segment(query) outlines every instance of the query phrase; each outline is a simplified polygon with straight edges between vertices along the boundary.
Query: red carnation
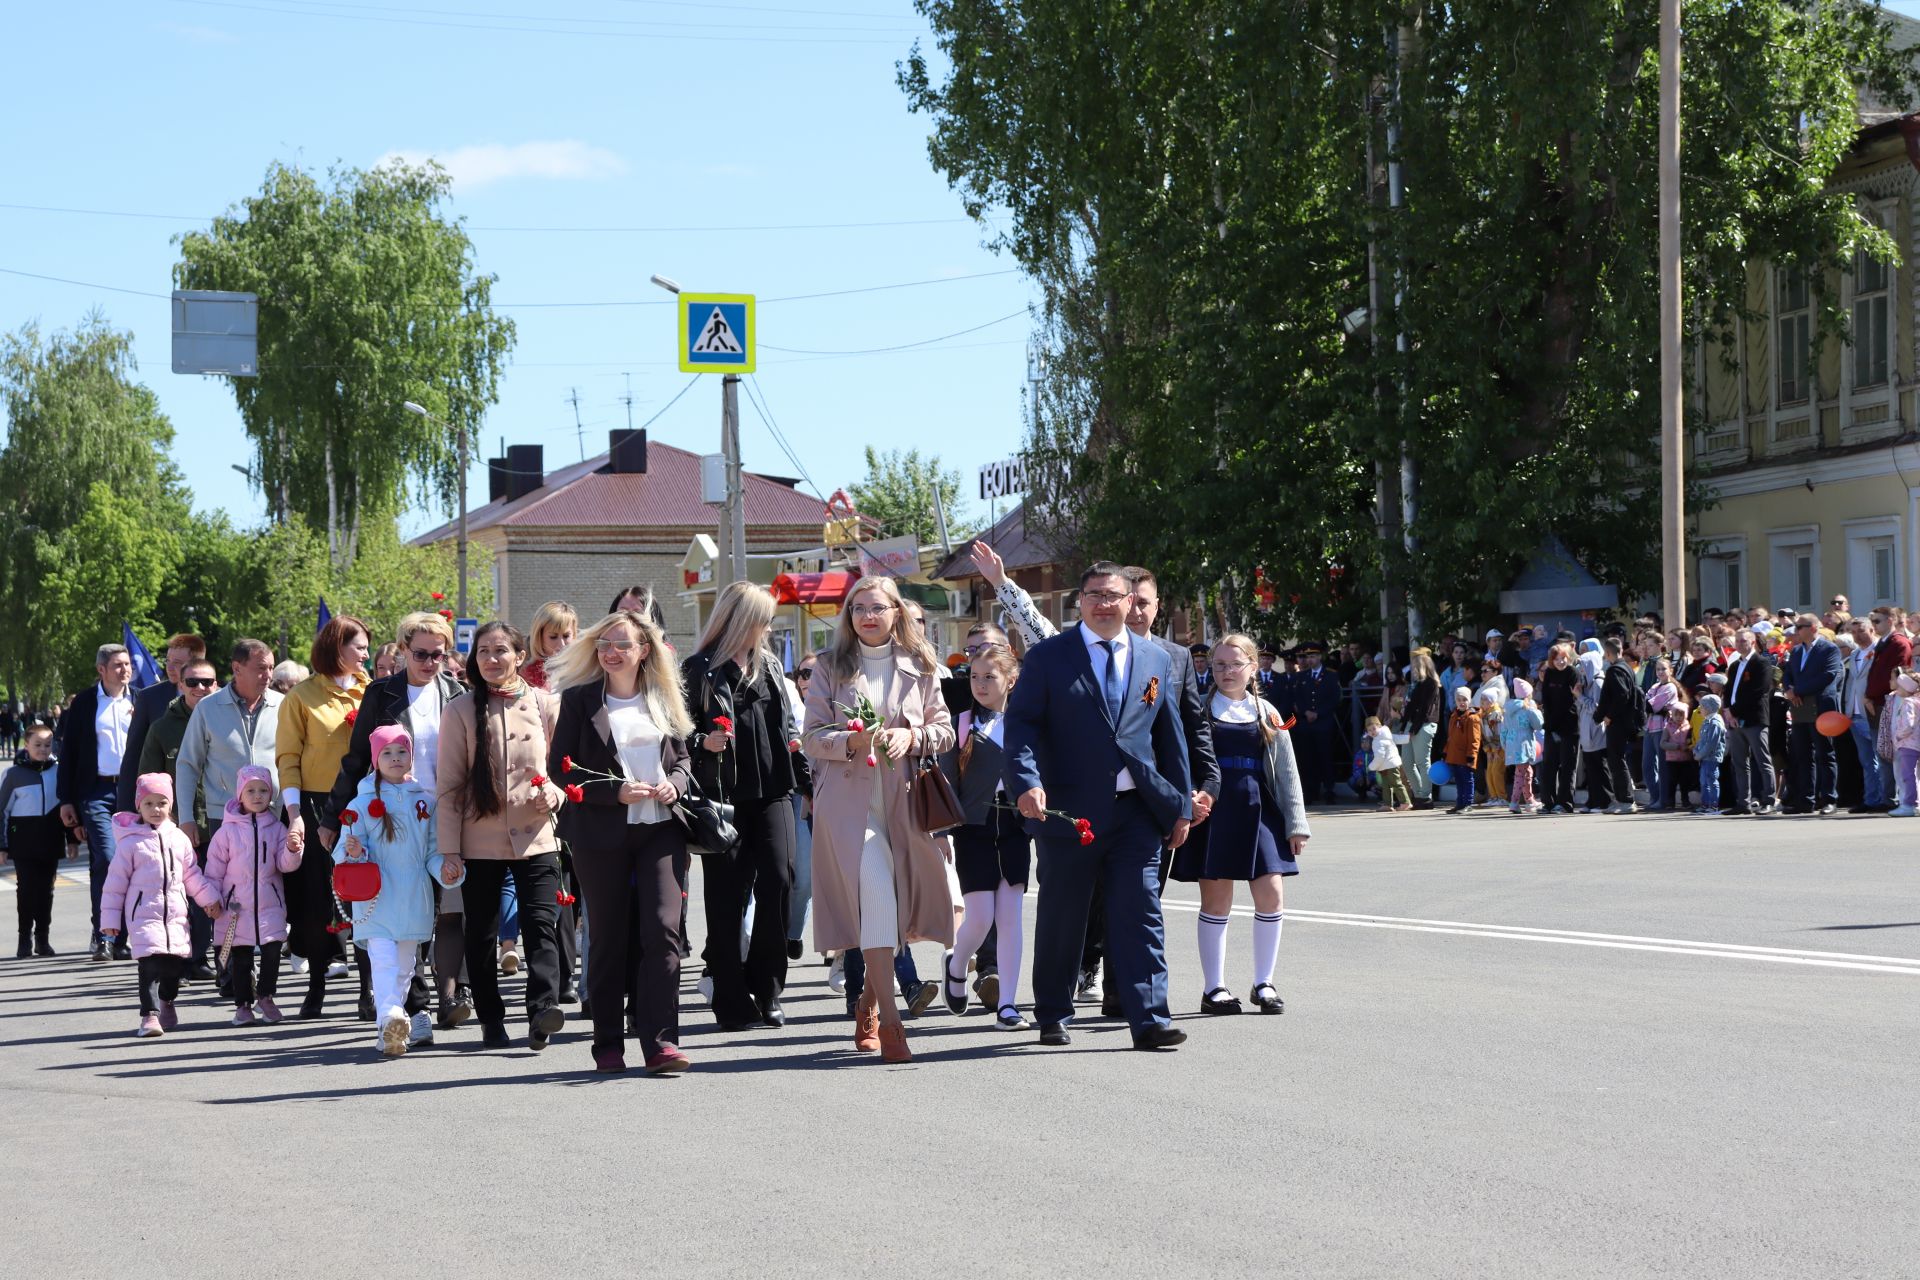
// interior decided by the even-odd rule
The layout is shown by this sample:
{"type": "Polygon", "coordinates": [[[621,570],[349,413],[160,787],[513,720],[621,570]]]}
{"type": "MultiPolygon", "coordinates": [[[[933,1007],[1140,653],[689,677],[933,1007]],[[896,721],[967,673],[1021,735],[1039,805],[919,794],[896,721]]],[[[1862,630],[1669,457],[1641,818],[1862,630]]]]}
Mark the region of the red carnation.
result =
{"type": "Polygon", "coordinates": [[[548,780],[544,775],[536,774],[531,777],[530,782],[532,786],[538,787],[546,785],[548,780]]]}
{"type": "Polygon", "coordinates": [[[346,713],[344,720],[345,724],[352,726],[357,720],[358,708],[350,708],[346,713]]]}
{"type": "Polygon", "coordinates": [[[802,745],[800,739],[796,738],[788,741],[787,748],[791,753],[799,752],[802,745]]]}
{"type": "Polygon", "coordinates": [[[339,819],[342,825],[351,825],[358,822],[360,816],[357,811],[350,808],[341,811],[339,815],[339,819]]]}
{"type": "Polygon", "coordinates": [[[1095,839],[1094,835],[1090,829],[1082,829],[1079,838],[1079,843],[1084,846],[1092,844],[1095,839]]]}
{"type": "Polygon", "coordinates": [[[386,817],[387,809],[382,800],[376,797],[369,802],[366,810],[369,817],[377,819],[386,817]]]}
{"type": "Polygon", "coordinates": [[[431,598],[436,602],[444,601],[445,598],[444,593],[438,592],[431,592],[431,598]]]}
{"type": "Polygon", "coordinates": [[[568,801],[575,803],[583,803],[585,796],[582,786],[570,784],[563,789],[568,801]]]}
{"type": "Polygon", "coordinates": [[[452,620],[454,616],[451,610],[442,609],[438,611],[442,617],[450,621],[452,620]]]}
{"type": "Polygon", "coordinates": [[[718,716],[714,718],[714,725],[724,733],[731,734],[734,729],[734,724],[730,717],[724,716],[718,716]]]}
{"type": "Polygon", "coordinates": [[[561,769],[562,773],[571,773],[575,768],[574,763],[570,755],[562,756],[561,769]]]}

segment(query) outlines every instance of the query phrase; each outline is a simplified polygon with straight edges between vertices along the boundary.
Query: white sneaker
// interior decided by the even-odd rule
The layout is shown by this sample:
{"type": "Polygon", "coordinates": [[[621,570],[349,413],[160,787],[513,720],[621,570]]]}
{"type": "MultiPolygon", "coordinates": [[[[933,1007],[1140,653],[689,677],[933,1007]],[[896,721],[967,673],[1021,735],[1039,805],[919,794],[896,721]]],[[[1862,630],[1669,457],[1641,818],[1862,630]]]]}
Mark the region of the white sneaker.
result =
{"type": "Polygon", "coordinates": [[[407,1046],[431,1045],[434,1039],[432,1018],[427,1012],[423,1011],[413,1015],[411,1019],[407,1046]]]}
{"type": "Polygon", "coordinates": [[[845,952],[833,956],[829,969],[827,981],[830,991],[837,995],[844,995],[846,988],[846,979],[844,970],[845,960],[845,952]]]}
{"type": "Polygon", "coordinates": [[[304,957],[292,956],[289,960],[289,972],[296,975],[301,975],[307,973],[309,967],[308,962],[304,957]]]}
{"type": "Polygon", "coordinates": [[[1901,805],[1889,811],[1889,816],[1896,817],[1911,817],[1916,816],[1916,807],[1901,805]]]}
{"type": "Polygon", "coordinates": [[[710,1006],[713,1000],[714,984],[710,976],[703,975],[698,981],[697,988],[703,1000],[710,1006]]]}
{"type": "Polygon", "coordinates": [[[328,979],[338,978],[346,976],[350,969],[344,961],[336,960],[329,964],[325,974],[328,979]]]}
{"type": "Polygon", "coordinates": [[[403,1011],[395,1009],[389,1011],[383,1023],[380,1038],[380,1048],[383,1055],[391,1057],[402,1056],[406,1052],[411,1031],[411,1021],[403,1011]]]}

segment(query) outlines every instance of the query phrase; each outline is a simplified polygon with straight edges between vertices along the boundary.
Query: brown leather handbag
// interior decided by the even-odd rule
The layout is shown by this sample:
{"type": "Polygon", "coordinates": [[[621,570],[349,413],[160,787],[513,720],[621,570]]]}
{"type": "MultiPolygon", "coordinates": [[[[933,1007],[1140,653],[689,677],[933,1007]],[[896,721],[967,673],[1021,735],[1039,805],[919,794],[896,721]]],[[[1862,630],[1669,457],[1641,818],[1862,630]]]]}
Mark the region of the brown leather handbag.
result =
{"type": "Polygon", "coordinates": [[[931,756],[924,756],[910,763],[911,772],[907,781],[910,817],[916,829],[931,835],[938,835],[965,824],[964,811],[948,779],[931,756]]]}

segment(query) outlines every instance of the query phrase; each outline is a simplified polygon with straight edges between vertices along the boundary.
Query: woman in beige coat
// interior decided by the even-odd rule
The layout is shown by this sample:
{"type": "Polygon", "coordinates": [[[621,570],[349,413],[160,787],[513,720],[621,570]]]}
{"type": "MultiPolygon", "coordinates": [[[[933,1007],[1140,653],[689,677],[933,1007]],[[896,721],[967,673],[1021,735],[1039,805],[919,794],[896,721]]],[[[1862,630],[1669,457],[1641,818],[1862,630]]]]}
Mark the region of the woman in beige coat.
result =
{"type": "Polygon", "coordinates": [[[910,1061],[902,1018],[886,977],[900,942],[933,941],[950,948],[954,935],[954,906],[947,869],[947,843],[914,828],[906,790],[912,761],[949,750],[955,742],[950,717],[940,692],[935,655],[907,613],[891,578],[865,577],[850,592],[831,647],[820,656],[807,696],[804,750],[814,760],[813,893],[816,950],[862,950],[870,976],[856,1010],[856,1047],[869,1051],[878,1047],[887,1061],[910,1061]],[[844,708],[858,705],[863,694],[872,701],[879,722],[849,732],[844,708]]]}
{"type": "Polygon", "coordinates": [[[470,984],[486,1047],[505,1047],[510,1043],[498,981],[498,931],[503,881],[511,874],[515,882],[528,967],[527,998],[530,1048],[541,1051],[565,1020],[559,1005],[561,957],[555,917],[561,877],[555,814],[566,799],[561,788],[545,777],[549,745],[558,716],[559,698],[527,684],[519,673],[529,654],[524,636],[505,622],[489,621],[476,632],[468,662],[469,692],[446,704],[436,756],[437,845],[450,866],[466,868],[465,946],[470,984]]]}

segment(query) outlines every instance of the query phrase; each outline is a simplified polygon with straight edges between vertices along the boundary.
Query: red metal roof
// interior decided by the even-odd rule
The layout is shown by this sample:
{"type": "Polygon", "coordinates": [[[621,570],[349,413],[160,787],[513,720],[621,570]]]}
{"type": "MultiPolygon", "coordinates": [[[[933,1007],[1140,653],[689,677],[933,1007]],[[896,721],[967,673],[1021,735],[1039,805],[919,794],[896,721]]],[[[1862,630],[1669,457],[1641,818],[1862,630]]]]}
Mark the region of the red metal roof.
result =
{"type": "MultiPolygon", "coordinates": [[[[712,526],[717,510],[701,501],[700,456],[689,451],[649,441],[647,473],[602,474],[599,469],[609,463],[606,453],[546,474],[544,486],[514,501],[498,500],[469,512],[469,534],[497,526],[520,529],[569,527],[656,529],[712,526]]],[[[747,526],[823,526],[826,516],[821,500],[778,481],[746,471],[744,475],[747,526]]],[[[416,544],[430,544],[455,536],[452,522],[414,538],[416,544]]]]}
{"type": "Polygon", "coordinates": [[[823,573],[781,573],[772,582],[772,590],[778,604],[842,604],[858,576],[847,572],[827,572],[823,573]]]}

